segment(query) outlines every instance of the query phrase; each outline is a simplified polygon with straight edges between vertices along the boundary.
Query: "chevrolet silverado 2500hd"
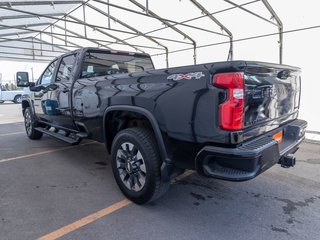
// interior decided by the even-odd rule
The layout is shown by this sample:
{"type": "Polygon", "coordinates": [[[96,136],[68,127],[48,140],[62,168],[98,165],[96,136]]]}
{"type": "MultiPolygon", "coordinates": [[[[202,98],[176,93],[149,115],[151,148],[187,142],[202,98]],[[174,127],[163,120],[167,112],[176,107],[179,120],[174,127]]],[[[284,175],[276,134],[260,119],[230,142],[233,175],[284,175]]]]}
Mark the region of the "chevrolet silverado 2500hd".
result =
{"type": "Polygon", "coordinates": [[[154,200],[163,194],[168,188],[171,179],[187,169],[193,169],[204,176],[234,181],[244,181],[255,177],[277,163],[285,167],[295,166],[294,153],[303,139],[307,123],[298,119],[301,80],[299,68],[283,65],[258,62],[242,61],[220,62],[155,70],[149,55],[137,53],[114,51],[91,48],[84,48],[66,54],[53,60],[48,66],[36,83],[31,83],[26,76],[19,76],[19,86],[29,86],[31,93],[22,97],[22,111],[24,116],[26,132],[30,139],[39,139],[44,133],[73,144],[79,143],[82,139],[87,138],[105,143],[107,149],[111,154],[112,167],[115,179],[122,192],[131,200],[140,204],[154,200]]]}

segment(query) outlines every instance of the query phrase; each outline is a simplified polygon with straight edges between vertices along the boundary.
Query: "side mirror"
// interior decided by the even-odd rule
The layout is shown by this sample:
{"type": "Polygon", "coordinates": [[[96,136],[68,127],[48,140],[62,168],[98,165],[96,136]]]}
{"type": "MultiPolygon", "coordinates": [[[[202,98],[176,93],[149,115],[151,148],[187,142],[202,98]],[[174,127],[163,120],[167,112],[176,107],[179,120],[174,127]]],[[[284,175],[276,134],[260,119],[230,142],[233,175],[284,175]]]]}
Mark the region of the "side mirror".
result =
{"type": "Polygon", "coordinates": [[[38,88],[42,86],[40,86],[36,87],[34,82],[29,82],[29,87],[30,91],[36,92],[41,90],[38,88]]]}
{"type": "Polygon", "coordinates": [[[28,87],[30,85],[29,81],[29,77],[28,72],[17,72],[16,74],[17,86],[20,87],[28,87]]]}

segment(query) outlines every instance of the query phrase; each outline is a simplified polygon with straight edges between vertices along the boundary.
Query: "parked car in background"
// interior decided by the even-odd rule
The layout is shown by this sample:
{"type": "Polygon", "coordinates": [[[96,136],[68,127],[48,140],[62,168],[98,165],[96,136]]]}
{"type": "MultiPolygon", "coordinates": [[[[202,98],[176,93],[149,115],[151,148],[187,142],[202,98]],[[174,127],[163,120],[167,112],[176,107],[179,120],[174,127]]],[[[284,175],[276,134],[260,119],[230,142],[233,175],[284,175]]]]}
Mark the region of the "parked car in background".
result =
{"type": "Polygon", "coordinates": [[[1,85],[0,90],[0,103],[3,103],[5,101],[11,101],[15,103],[21,103],[21,96],[23,95],[23,91],[21,90],[16,90],[12,91],[8,90],[1,85]]]}

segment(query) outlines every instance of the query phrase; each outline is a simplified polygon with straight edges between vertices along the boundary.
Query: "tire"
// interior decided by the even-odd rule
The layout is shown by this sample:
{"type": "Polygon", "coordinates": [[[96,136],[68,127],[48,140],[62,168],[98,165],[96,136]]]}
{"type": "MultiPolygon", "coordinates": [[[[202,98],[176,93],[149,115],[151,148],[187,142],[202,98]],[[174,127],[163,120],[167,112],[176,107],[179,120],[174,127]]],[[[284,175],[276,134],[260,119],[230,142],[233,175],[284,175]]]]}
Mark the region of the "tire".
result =
{"type": "Polygon", "coordinates": [[[42,137],[43,133],[36,130],[35,131],[35,127],[37,127],[37,124],[34,118],[34,116],[30,107],[28,107],[25,109],[24,116],[24,122],[27,135],[30,139],[34,140],[39,139],[42,137]]]}
{"type": "Polygon", "coordinates": [[[123,130],[118,133],[114,139],[111,150],[112,162],[112,168],[115,179],[122,193],[129,199],[135,203],[140,204],[144,204],[155,200],[162,196],[169,188],[171,182],[161,182],[161,162],[159,151],[154,137],[151,131],[144,128],[135,127],[123,130]]]}
{"type": "Polygon", "coordinates": [[[14,98],[13,102],[17,104],[20,104],[22,100],[22,99],[21,95],[16,95],[14,98]]]}

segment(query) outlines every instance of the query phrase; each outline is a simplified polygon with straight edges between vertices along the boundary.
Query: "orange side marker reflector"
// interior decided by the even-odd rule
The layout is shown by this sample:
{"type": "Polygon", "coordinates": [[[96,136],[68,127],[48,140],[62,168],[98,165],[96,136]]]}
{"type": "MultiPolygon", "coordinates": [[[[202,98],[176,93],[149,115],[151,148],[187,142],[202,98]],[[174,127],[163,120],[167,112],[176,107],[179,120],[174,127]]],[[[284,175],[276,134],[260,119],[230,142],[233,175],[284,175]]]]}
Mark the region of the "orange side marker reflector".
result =
{"type": "Polygon", "coordinates": [[[279,143],[277,144],[281,144],[283,139],[283,132],[281,129],[281,131],[273,135],[273,139],[274,139],[279,143]]]}

